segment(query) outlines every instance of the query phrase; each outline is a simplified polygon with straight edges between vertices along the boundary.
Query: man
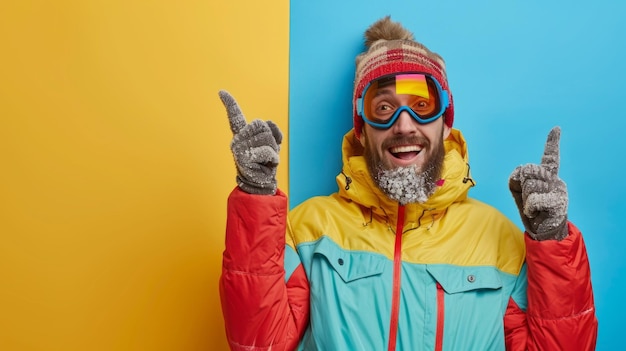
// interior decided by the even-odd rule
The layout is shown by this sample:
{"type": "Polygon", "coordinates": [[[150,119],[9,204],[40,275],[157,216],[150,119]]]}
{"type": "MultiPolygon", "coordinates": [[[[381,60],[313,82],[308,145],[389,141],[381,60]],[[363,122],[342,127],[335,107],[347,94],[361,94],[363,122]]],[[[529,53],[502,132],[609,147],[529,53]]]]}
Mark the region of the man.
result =
{"type": "Polygon", "coordinates": [[[317,197],[304,202],[287,215],[287,198],[277,187],[275,178],[281,134],[273,123],[256,120],[247,124],[235,100],[225,91],[220,92],[234,135],[231,146],[238,170],[237,185],[229,197],[226,241],[220,290],[228,340],[234,350],[353,350],[594,350],[597,328],[587,256],[581,234],[567,218],[567,190],[558,174],[560,129],[550,131],[541,164],[520,166],[511,175],[509,185],[525,226],[525,234],[494,208],[466,196],[473,183],[469,170],[467,147],[461,132],[453,128],[454,108],[442,58],[414,40],[411,33],[387,17],[374,23],[365,33],[367,50],[357,57],[354,97],[354,129],[346,134],[343,145],[343,168],[337,178],[338,192],[326,197],[317,197]]]}

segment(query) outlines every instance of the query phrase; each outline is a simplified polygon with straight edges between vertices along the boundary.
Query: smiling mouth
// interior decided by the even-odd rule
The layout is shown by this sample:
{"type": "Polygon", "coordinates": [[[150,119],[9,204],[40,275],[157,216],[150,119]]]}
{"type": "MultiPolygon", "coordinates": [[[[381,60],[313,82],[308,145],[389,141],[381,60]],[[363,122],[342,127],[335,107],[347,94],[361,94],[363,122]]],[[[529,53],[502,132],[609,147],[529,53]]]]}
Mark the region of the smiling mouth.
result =
{"type": "Polygon", "coordinates": [[[417,156],[422,150],[421,146],[415,145],[405,145],[399,146],[392,147],[388,149],[391,154],[396,158],[405,160],[413,158],[417,156]]]}

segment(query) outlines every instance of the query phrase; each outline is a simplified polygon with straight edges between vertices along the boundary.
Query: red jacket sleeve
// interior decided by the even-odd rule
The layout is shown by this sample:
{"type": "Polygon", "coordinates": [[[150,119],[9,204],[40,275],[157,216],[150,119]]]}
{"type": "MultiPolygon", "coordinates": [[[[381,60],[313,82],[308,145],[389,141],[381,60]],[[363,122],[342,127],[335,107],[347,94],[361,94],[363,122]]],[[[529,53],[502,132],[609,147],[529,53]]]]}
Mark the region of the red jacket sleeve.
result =
{"type": "Polygon", "coordinates": [[[596,344],[598,323],[596,318],[589,263],[585,246],[581,233],[572,223],[568,223],[569,235],[562,241],[549,240],[537,242],[526,235],[527,289],[528,306],[525,315],[512,300],[509,305],[505,319],[505,329],[507,333],[507,350],[594,350],[596,344]]]}
{"type": "Polygon", "coordinates": [[[275,196],[246,194],[237,187],[230,195],[228,201],[225,251],[223,255],[222,274],[220,278],[220,294],[228,341],[232,350],[291,350],[296,347],[308,324],[309,310],[309,286],[301,264],[286,283],[284,267],[285,236],[287,213],[287,197],[279,190],[275,196]]]}

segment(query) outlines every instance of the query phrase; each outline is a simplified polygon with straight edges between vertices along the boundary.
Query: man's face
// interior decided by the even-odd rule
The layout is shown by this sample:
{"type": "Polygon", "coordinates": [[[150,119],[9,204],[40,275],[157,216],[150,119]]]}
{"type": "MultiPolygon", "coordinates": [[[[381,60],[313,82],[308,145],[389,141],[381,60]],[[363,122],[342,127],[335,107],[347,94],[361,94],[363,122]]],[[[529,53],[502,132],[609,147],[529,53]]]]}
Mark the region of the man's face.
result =
{"type": "MultiPolygon", "coordinates": [[[[443,142],[450,132],[450,127],[444,124],[443,117],[427,124],[420,124],[411,117],[408,112],[404,111],[389,129],[383,130],[374,128],[365,123],[360,140],[365,150],[365,156],[371,175],[380,188],[391,198],[404,204],[412,202],[425,202],[435,189],[435,183],[439,180],[445,152],[443,142]]],[[[395,103],[402,105],[410,105],[410,95],[394,95],[390,98],[395,99],[395,103]]]]}

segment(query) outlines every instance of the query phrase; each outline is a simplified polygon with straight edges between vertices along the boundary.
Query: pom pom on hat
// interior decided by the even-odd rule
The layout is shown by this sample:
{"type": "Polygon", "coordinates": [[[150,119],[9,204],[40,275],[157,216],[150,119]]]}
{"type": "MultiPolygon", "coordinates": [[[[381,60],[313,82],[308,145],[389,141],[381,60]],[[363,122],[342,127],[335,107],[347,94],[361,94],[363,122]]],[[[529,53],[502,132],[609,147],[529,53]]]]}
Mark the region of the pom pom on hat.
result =
{"type": "Polygon", "coordinates": [[[389,15],[371,25],[364,33],[365,39],[365,46],[369,49],[372,45],[372,44],[378,40],[404,40],[415,41],[413,34],[402,26],[400,23],[391,21],[389,15]]]}
{"type": "Polygon", "coordinates": [[[403,72],[420,72],[429,74],[439,81],[443,89],[448,91],[450,104],[444,113],[445,122],[447,126],[452,127],[454,116],[454,108],[452,96],[449,89],[445,68],[445,63],[441,56],[431,51],[420,43],[415,41],[413,34],[397,22],[391,21],[390,17],[386,16],[372,24],[364,33],[367,50],[356,57],[356,69],[353,99],[353,114],[355,134],[359,139],[364,122],[356,111],[356,102],[366,85],[373,80],[385,75],[403,72]]]}

